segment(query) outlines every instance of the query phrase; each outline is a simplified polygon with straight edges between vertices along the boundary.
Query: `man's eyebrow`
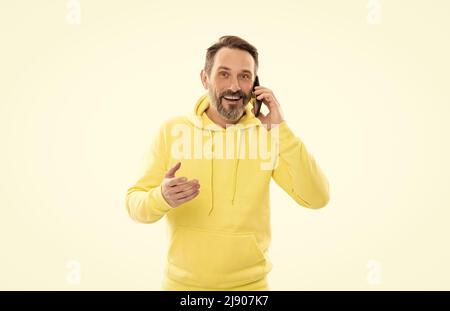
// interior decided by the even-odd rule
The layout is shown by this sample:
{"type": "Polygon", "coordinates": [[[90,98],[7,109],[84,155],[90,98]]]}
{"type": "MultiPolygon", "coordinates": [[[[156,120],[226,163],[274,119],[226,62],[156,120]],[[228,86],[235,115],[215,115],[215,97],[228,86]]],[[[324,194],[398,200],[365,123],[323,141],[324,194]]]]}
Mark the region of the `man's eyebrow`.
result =
{"type": "MultiPolygon", "coordinates": [[[[218,70],[223,69],[228,70],[232,70],[229,68],[224,66],[220,66],[219,65],[218,70]]],[[[252,74],[253,73],[249,70],[243,69],[245,70],[240,71],[243,72],[244,72],[252,74]]]]}

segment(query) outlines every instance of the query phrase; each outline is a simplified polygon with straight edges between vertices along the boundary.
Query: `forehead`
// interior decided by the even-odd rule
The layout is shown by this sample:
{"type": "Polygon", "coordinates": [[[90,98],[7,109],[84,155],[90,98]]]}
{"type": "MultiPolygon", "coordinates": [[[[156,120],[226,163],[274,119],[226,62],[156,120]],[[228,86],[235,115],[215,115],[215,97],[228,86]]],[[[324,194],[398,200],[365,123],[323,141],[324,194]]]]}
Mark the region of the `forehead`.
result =
{"type": "Polygon", "coordinates": [[[253,72],[254,70],[254,62],[253,58],[249,52],[238,49],[222,48],[215,54],[214,66],[214,70],[221,66],[230,68],[232,70],[238,71],[247,70],[253,72]]]}

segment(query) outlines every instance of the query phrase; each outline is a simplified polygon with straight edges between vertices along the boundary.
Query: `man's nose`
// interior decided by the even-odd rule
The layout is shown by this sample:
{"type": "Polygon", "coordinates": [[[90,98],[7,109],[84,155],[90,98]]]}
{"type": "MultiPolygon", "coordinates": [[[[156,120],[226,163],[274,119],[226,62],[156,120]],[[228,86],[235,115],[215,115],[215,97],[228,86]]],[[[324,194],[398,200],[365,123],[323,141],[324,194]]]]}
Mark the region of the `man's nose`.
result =
{"type": "Polygon", "coordinates": [[[232,78],[231,80],[230,91],[233,91],[231,92],[235,93],[241,90],[238,79],[236,78],[232,78]]]}

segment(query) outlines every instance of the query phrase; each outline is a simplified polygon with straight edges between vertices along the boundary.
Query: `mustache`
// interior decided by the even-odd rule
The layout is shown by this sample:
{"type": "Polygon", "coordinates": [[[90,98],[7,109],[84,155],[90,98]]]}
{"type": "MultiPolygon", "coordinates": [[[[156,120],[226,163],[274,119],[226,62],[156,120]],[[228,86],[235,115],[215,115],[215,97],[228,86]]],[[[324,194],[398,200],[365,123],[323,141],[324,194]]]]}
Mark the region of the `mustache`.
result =
{"type": "Polygon", "coordinates": [[[223,97],[228,96],[238,96],[242,98],[247,98],[251,97],[251,92],[250,94],[246,94],[242,91],[234,92],[226,91],[220,95],[220,98],[223,99],[223,97]]]}

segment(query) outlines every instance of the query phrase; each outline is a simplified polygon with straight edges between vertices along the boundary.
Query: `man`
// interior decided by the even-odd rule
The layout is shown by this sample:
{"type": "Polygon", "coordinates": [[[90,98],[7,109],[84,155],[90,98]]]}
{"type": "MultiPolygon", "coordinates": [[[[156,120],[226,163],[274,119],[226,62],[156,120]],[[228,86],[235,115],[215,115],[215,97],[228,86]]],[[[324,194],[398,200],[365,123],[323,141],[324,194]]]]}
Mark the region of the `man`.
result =
{"type": "Polygon", "coordinates": [[[163,124],[153,142],[150,162],[146,171],[136,184],[127,190],[126,204],[129,215],[138,222],[153,223],[166,216],[169,230],[169,245],[162,289],[168,290],[269,290],[267,275],[272,267],[268,254],[271,237],[269,195],[269,186],[271,178],[300,205],[309,208],[322,208],[329,202],[329,187],[327,179],[300,139],[294,135],[284,119],[280,105],[271,89],[263,86],[252,88],[258,69],[258,54],[256,48],[241,38],[234,36],[222,36],[219,41],[207,49],[205,66],[201,73],[201,81],[208,92],[199,98],[192,114],[187,117],[174,117],[163,124]],[[270,112],[255,117],[254,103],[256,99],[261,100],[270,112]]]}

